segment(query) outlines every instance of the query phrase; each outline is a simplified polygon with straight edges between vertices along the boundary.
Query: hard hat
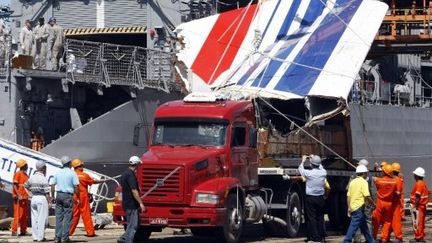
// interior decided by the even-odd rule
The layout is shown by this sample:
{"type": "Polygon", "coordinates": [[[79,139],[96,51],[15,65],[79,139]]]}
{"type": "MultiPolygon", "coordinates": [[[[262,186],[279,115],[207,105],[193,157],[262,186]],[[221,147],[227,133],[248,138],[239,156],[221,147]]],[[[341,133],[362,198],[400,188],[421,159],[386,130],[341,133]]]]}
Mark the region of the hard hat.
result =
{"type": "Polygon", "coordinates": [[[73,161],[72,159],[71,166],[74,168],[78,168],[76,167],[82,166],[84,165],[83,161],[79,159],[74,159],[73,161]]]}
{"type": "Polygon", "coordinates": [[[315,155],[311,155],[310,159],[310,163],[318,166],[321,165],[321,158],[319,156],[315,155]]]}
{"type": "Polygon", "coordinates": [[[400,164],[396,162],[392,163],[392,165],[393,171],[400,172],[401,168],[400,164]]]}
{"type": "Polygon", "coordinates": [[[61,163],[64,165],[70,162],[71,162],[71,161],[70,157],[65,155],[66,156],[62,156],[61,159],[61,163]]]}
{"type": "Polygon", "coordinates": [[[368,170],[366,166],[362,164],[361,164],[357,166],[356,169],[356,173],[364,173],[368,172],[368,170]]]}
{"type": "Polygon", "coordinates": [[[386,161],[382,161],[380,165],[381,168],[388,164],[386,161]]]}
{"type": "Polygon", "coordinates": [[[50,17],[49,18],[49,22],[56,21],[56,18],[52,16],[50,17]]]}
{"type": "Polygon", "coordinates": [[[23,159],[21,159],[17,161],[16,164],[17,167],[20,168],[25,167],[23,166],[27,165],[27,161],[23,159]]]}
{"type": "Polygon", "coordinates": [[[363,165],[367,167],[369,163],[366,159],[361,159],[358,163],[358,165],[363,165]]]}
{"type": "Polygon", "coordinates": [[[418,167],[413,171],[413,175],[414,174],[420,177],[425,177],[425,171],[422,167],[418,167]]]}
{"type": "Polygon", "coordinates": [[[143,162],[141,160],[138,156],[132,156],[131,158],[130,156],[129,163],[131,165],[137,165],[143,162]]]}
{"type": "Polygon", "coordinates": [[[387,164],[383,166],[383,172],[388,175],[392,175],[393,173],[393,169],[391,165],[389,164],[387,164]]]}
{"type": "Polygon", "coordinates": [[[46,163],[43,161],[40,160],[36,162],[36,169],[39,170],[40,170],[46,167],[46,163]]]}

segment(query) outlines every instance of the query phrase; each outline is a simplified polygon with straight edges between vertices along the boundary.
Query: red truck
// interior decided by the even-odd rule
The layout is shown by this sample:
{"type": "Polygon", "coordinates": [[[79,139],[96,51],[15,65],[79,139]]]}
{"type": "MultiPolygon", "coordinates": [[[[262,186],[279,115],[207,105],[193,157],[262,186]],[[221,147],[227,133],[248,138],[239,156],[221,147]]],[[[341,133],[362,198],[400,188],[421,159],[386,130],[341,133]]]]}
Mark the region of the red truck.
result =
{"type": "MultiPolygon", "coordinates": [[[[298,174],[296,169],[300,161],[299,156],[312,153],[319,154],[324,157],[324,165],[328,170],[330,183],[337,189],[332,191],[329,212],[332,223],[341,226],[346,219],[345,186],[352,172],[331,153],[304,134],[298,133],[289,133],[284,136],[275,131],[282,125],[269,125],[273,112],[266,112],[264,105],[254,101],[240,101],[218,100],[214,98],[204,99],[200,96],[194,98],[192,94],[183,100],[169,102],[162,105],[156,111],[152,137],[148,151],[142,155],[143,164],[139,166],[137,173],[141,191],[147,211],[140,214],[140,227],[136,234],[136,241],[145,242],[153,231],[161,231],[164,227],[189,228],[194,235],[217,237],[219,242],[238,242],[245,224],[263,221],[266,229],[280,231],[281,226],[287,236],[297,236],[303,219],[304,182],[295,179],[298,174]],[[330,170],[336,166],[339,170],[330,170]]],[[[338,116],[326,125],[312,126],[308,131],[318,137],[341,155],[350,158],[350,151],[347,141],[348,137],[343,116],[338,116]]],[[[121,188],[114,204],[113,219],[121,225],[126,223],[121,205],[121,188]]],[[[285,120],[285,127],[291,126],[285,120]]]]}

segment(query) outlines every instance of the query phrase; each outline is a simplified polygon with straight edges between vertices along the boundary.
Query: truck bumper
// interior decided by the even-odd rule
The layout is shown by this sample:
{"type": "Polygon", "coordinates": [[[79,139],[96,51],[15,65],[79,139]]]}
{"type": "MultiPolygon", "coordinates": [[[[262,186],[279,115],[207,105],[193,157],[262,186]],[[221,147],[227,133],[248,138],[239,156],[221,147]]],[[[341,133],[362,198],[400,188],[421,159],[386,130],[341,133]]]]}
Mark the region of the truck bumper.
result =
{"type": "Polygon", "coordinates": [[[216,226],[220,226],[224,224],[224,217],[226,209],[222,208],[202,208],[180,207],[158,207],[146,206],[147,211],[143,214],[140,215],[140,219],[141,225],[151,225],[158,226],[155,221],[164,222],[162,221],[166,220],[167,224],[158,225],[160,226],[179,227],[195,227],[216,226]],[[162,219],[160,220],[154,220],[156,219],[162,219]]]}

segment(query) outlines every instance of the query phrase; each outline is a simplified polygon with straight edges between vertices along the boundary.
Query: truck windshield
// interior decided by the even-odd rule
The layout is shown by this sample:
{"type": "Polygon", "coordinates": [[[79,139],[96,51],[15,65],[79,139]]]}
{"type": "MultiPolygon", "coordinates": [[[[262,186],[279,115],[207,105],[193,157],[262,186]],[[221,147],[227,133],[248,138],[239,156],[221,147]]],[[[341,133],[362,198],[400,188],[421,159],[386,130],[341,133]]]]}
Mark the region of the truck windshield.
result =
{"type": "Polygon", "coordinates": [[[162,122],[158,121],[155,126],[155,132],[153,138],[153,145],[169,145],[192,146],[196,145],[199,146],[220,146],[225,145],[227,125],[224,123],[196,121],[174,121],[162,122]]]}

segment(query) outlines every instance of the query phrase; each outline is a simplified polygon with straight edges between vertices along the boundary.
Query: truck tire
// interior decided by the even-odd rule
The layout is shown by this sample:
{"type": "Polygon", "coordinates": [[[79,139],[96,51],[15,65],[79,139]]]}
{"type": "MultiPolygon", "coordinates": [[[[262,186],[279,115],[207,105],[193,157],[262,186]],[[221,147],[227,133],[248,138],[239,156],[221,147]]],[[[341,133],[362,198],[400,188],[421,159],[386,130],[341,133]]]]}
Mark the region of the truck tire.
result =
{"type": "Polygon", "coordinates": [[[139,227],[136,232],[134,238],[134,242],[141,243],[146,243],[150,237],[150,236],[152,232],[150,229],[143,227],[139,227]]]}
{"type": "Polygon", "coordinates": [[[229,194],[226,203],[226,212],[224,225],[220,227],[216,230],[215,235],[218,240],[218,242],[235,243],[239,241],[243,228],[243,206],[241,200],[237,200],[237,196],[233,194],[229,194]],[[238,208],[236,207],[238,202],[238,208]]]}
{"type": "Polygon", "coordinates": [[[302,211],[300,198],[297,192],[292,192],[289,198],[288,208],[286,217],[287,229],[287,233],[289,237],[296,237],[298,234],[300,230],[301,222],[301,213],[302,211]]]}

